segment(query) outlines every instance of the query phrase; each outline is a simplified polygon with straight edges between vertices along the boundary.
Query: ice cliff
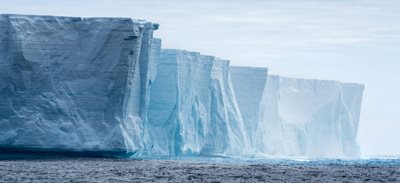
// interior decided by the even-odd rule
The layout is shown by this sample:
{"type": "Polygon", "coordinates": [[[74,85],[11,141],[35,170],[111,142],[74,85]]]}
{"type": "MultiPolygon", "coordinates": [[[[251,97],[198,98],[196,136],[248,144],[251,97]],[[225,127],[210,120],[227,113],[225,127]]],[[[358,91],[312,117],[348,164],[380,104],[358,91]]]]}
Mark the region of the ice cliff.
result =
{"type": "Polygon", "coordinates": [[[264,93],[264,88],[266,87],[268,74],[268,68],[244,67],[231,67],[230,70],[233,86],[235,92],[235,96],[242,116],[244,121],[246,133],[248,136],[248,142],[252,148],[253,152],[260,143],[260,139],[255,132],[256,132],[259,127],[261,121],[260,116],[261,111],[260,108],[264,93]]]}
{"type": "Polygon", "coordinates": [[[192,155],[231,155],[242,154],[246,149],[247,142],[242,119],[236,101],[230,79],[229,68],[229,62],[225,60],[221,60],[215,57],[202,55],[198,53],[179,50],[167,50],[161,50],[160,59],[157,76],[151,88],[151,92],[150,105],[148,115],[148,122],[146,126],[148,133],[146,138],[148,142],[144,154],[151,155],[171,156],[192,155]]]}
{"type": "Polygon", "coordinates": [[[277,76],[269,76],[266,91],[265,102],[261,108],[264,113],[261,117],[264,125],[259,129],[263,129],[261,138],[265,145],[261,147],[261,152],[271,155],[280,156],[298,156],[318,158],[356,158],[360,156],[359,146],[356,140],[361,103],[362,94],[364,86],[355,84],[346,84],[334,81],[307,80],[286,78],[277,76]]]}
{"type": "Polygon", "coordinates": [[[152,57],[152,34],[157,25],[148,22],[126,18],[84,18],[41,16],[11,15],[0,15],[0,148],[14,148],[71,151],[94,151],[125,154],[129,155],[137,151],[140,147],[142,131],[141,120],[146,114],[147,96],[150,82],[155,75],[154,65],[157,58],[152,57]]]}
{"type": "Polygon", "coordinates": [[[246,127],[250,134],[252,146],[255,147],[256,154],[269,157],[289,157],[312,158],[356,158],[360,156],[360,152],[358,144],[356,140],[359,120],[362,96],[364,86],[357,84],[349,84],[332,81],[297,79],[277,76],[259,77],[267,72],[261,69],[234,67],[232,71],[233,84],[246,127]]]}
{"type": "Polygon", "coordinates": [[[250,156],[324,158],[344,158],[359,157],[360,151],[356,141],[363,89],[363,85],[342,83],[334,81],[295,79],[268,75],[268,68],[230,67],[229,61],[188,51],[161,48],[161,39],[153,39],[153,31],[158,28],[158,24],[127,18],[85,18],[17,15],[0,15],[0,153],[5,151],[74,152],[87,152],[91,155],[126,157],[194,156],[250,156]]]}

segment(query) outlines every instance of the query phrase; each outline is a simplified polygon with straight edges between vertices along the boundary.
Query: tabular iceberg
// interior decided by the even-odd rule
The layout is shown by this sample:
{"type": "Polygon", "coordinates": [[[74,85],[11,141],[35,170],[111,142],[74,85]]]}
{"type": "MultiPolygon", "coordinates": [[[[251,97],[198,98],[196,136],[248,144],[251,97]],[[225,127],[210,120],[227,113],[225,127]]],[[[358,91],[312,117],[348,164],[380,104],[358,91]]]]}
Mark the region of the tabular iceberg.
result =
{"type": "Polygon", "coordinates": [[[153,31],[158,28],[158,24],[127,18],[85,18],[15,15],[0,15],[0,153],[18,150],[48,152],[88,152],[92,155],[125,157],[130,156],[212,156],[216,155],[323,158],[338,158],[359,157],[360,152],[356,139],[364,85],[346,84],[334,81],[308,80],[269,76],[267,68],[229,67],[229,61],[188,51],[168,49],[161,50],[161,40],[153,38],[153,31]]]}
{"type": "Polygon", "coordinates": [[[145,108],[149,86],[148,82],[155,75],[149,71],[148,67],[155,67],[150,58],[152,51],[151,47],[153,30],[157,29],[157,25],[148,22],[126,18],[84,18],[41,16],[11,15],[0,15],[0,144],[0,148],[22,148],[27,149],[71,151],[85,151],[104,152],[129,155],[137,151],[141,146],[142,127],[141,122],[143,116],[147,116],[145,108]]]}
{"type": "Polygon", "coordinates": [[[356,158],[360,156],[360,152],[358,144],[356,140],[359,120],[362,96],[364,86],[357,84],[347,84],[334,81],[311,80],[288,78],[277,76],[259,77],[263,72],[257,75],[254,69],[233,67],[232,72],[233,83],[240,108],[246,124],[246,129],[252,133],[252,145],[258,155],[282,157],[327,158],[356,158]],[[254,100],[249,100],[250,96],[255,96],[254,100]],[[246,80],[250,80],[254,82],[242,82],[246,80]],[[257,83],[265,87],[261,87],[257,83]]]}
{"type": "Polygon", "coordinates": [[[157,76],[151,88],[151,95],[146,128],[148,132],[147,139],[147,146],[142,154],[146,155],[169,156],[196,155],[213,155],[228,154],[232,155],[241,154],[246,150],[246,137],[243,125],[243,121],[239,111],[231,84],[229,72],[229,62],[210,56],[205,56],[198,53],[179,50],[162,50],[161,53],[157,76]]]}

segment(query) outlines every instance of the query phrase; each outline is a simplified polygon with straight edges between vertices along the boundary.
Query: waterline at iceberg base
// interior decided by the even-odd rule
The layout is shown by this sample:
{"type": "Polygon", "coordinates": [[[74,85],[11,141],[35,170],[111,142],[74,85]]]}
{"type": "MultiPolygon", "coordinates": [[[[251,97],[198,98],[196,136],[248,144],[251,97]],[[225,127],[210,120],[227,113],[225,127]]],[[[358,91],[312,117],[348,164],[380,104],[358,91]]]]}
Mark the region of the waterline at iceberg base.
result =
{"type": "Polygon", "coordinates": [[[247,157],[330,158],[360,158],[360,150],[356,139],[364,85],[342,83],[334,81],[309,80],[269,76],[267,68],[231,67],[229,61],[188,51],[171,49],[161,49],[161,40],[153,37],[153,31],[158,29],[158,24],[127,18],[88,18],[18,15],[0,15],[0,152],[43,155],[55,153],[82,156],[127,157],[148,157],[146,158],[197,156],[209,157],[222,156],[247,157]]]}

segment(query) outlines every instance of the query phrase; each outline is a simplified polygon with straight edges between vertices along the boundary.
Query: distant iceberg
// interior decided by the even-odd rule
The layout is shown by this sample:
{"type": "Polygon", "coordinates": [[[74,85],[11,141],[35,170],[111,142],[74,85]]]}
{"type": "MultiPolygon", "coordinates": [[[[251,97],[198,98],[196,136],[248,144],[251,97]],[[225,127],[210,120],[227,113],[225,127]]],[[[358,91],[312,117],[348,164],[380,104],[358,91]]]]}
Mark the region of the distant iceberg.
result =
{"type": "Polygon", "coordinates": [[[252,135],[252,147],[254,147],[257,154],[269,157],[292,157],[315,158],[358,158],[360,154],[359,146],[356,140],[359,120],[362,96],[364,86],[357,84],[349,84],[333,81],[311,80],[288,78],[278,76],[258,77],[262,74],[266,74],[266,70],[256,70],[253,68],[240,68],[234,67],[232,71],[233,84],[236,89],[237,96],[243,116],[249,116],[245,118],[246,127],[252,135]],[[260,87],[256,83],[264,84],[265,87],[260,87]]]}
{"type": "Polygon", "coordinates": [[[261,110],[264,112],[261,117],[262,123],[261,138],[264,145],[260,150],[268,155],[283,156],[302,156],[308,158],[358,158],[360,154],[359,146],[356,140],[360,113],[362,94],[364,89],[364,85],[342,83],[334,81],[309,80],[288,78],[276,76],[269,76],[268,79],[265,98],[261,110]]]}

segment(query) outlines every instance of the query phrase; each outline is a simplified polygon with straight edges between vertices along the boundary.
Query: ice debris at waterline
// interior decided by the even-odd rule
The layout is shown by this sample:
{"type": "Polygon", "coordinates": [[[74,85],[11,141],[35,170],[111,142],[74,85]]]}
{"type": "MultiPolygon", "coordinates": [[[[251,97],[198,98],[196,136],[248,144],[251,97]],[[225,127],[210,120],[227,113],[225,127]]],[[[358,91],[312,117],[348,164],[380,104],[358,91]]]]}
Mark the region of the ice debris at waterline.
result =
{"type": "Polygon", "coordinates": [[[127,18],[85,18],[19,15],[0,15],[0,153],[19,152],[34,152],[38,154],[60,153],[71,155],[107,156],[116,157],[213,156],[332,158],[349,158],[359,157],[359,149],[356,139],[362,98],[363,86],[355,84],[343,84],[338,82],[282,78],[278,76],[268,76],[267,68],[230,67],[228,61],[183,50],[161,49],[161,40],[153,38],[153,31],[158,28],[158,24],[127,18]]]}

